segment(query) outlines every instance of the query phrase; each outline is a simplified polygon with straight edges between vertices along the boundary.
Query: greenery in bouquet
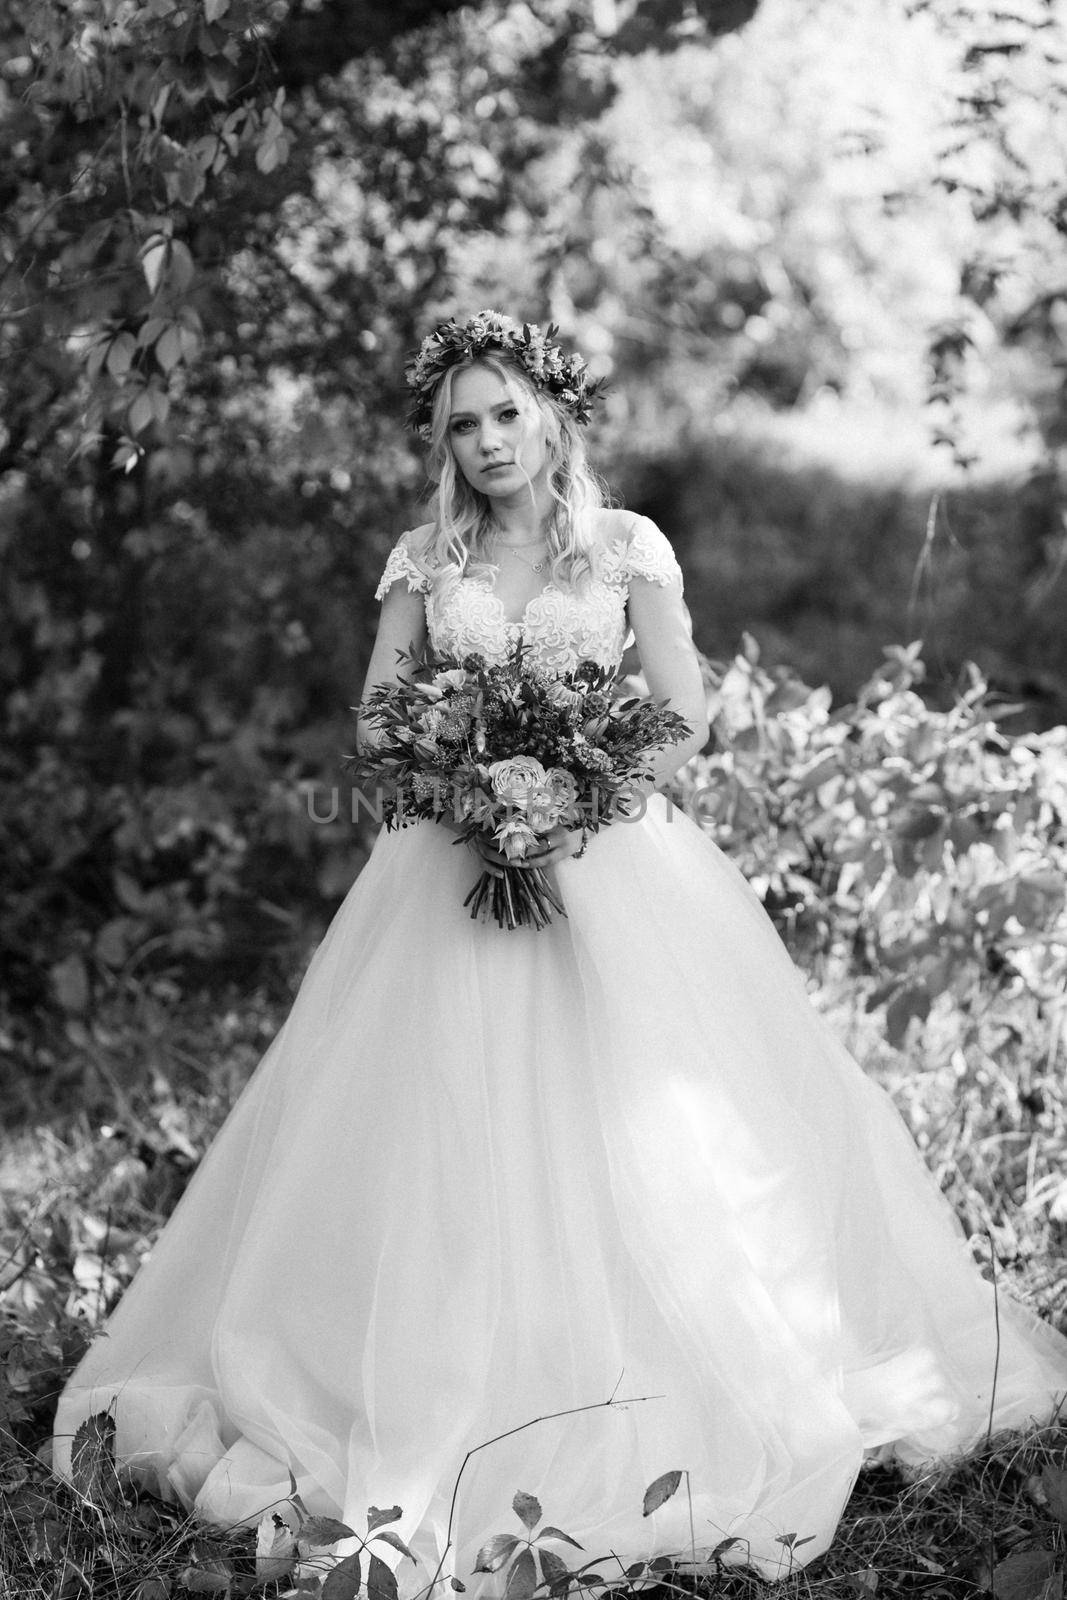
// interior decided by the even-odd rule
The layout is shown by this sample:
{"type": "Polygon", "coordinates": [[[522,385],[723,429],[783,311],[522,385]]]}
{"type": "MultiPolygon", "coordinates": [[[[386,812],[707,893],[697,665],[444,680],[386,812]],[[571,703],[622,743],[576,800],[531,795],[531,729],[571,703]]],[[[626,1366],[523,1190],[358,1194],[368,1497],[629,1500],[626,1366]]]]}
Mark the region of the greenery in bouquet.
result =
{"type": "Polygon", "coordinates": [[[372,786],[378,813],[390,828],[425,819],[457,826],[457,842],[488,845],[491,854],[465,901],[473,917],[494,918],[500,927],[545,926],[555,913],[565,914],[557,889],[534,859],[542,840],[560,826],[581,832],[583,839],[616,820],[632,816],[641,785],[652,780],[652,752],[686,737],[690,730],[681,717],[656,700],[619,695],[613,672],[590,659],[561,674],[536,665],[520,638],[502,662],[492,664],[475,652],[457,659],[411,650],[399,654],[403,677],[373,688],[361,710],[374,735],[360,755],[346,757],[346,765],[364,790],[372,786]]]}

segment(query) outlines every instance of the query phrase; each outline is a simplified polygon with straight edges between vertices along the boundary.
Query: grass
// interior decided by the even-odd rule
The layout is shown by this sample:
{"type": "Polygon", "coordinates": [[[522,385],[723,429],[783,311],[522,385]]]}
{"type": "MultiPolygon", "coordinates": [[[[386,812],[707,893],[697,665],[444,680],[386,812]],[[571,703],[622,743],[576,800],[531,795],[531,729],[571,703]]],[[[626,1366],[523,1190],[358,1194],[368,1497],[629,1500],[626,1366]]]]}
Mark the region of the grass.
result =
{"type": "MultiPolygon", "coordinates": [[[[956,1467],[907,1480],[890,1468],[872,1467],[862,1473],[829,1553],[774,1586],[782,1600],[928,1596],[930,1600],[962,1600],[992,1591],[999,1600],[1060,1600],[1056,1579],[1065,1566],[1067,1426],[993,1440],[956,1467]]],[[[234,1594],[283,1594],[291,1585],[257,1576],[254,1533],[208,1534],[174,1509],[149,1498],[118,1494],[106,1505],[83,1503],[28,1455],[9,1462],[0,1501],[0,1594],[7,1600],[60,1600],[86,1593],[96,1600],[163,1600],[189,1592],[234,1594]]],[[[765,1594],[768,1586],[744,1568],[725,1568],[720,1575],[692,1580],[678,1575],[655,1587],[655,1594],[689,1593],[741,1600],[765,1594]]],[[[502,1502],[502,1529],[513,1526],[502,1502]]]]}
{"type": "MultiPolygon", "coordinates": [[[[179,1600],[184,1592],[281,1593],[287,1585],[256,1575],[255,1534],[209,1535],[174,1508],[117,1486],[87,1503],[51,1477],[46,1443],[57,1393],[90,1334],[117,1299],[175,1204],[197,1160],[285,1014],[287,997],[202,997],[161,1023],[160,1008],[140,995],[116,1002],[91,1025],[56,1029],[42,1047],[47,1116],[36,1121],[8,1104],[8,1131],[0,1137],[0,1600],[179,1600]]],[[[1034,1019],[1005,1032],[1002,1006],[992,1036],[979,1035],[965,1062],[953,1044],[953,1018],[935,1012],[904,1054],[888,1049],[857,988],[843,980],[825,981],[815,999],[859,1059],[888,1085],[989,1272],[995,1251],[997,1282],[1056,1323],[1067,1314],[1067,1101],[1054,1038],[1036,1035],[1034,1019]]],[[[1061,1600],[1067,1518],[1067,1424],[1024,1436],[995,1439],[956,1466],[909,1480],[890,1466],[864,1470],[830,1552],[776,1587],[783,1600],[919,1595],[955,1600],[993,1590],[998,1600],[1061,1600]]],[[[731,1567],[697,1585],[728,1600],[743,1600],[766,1588],[753,1574],[731,1567]]],[[[502,1486],[502,1532],[513,1525],[506,1501],[513,1486],[502,1486]]],[[[678,1576],[661,1588],[691,1591],[694,1580],[678,1576]]]]}

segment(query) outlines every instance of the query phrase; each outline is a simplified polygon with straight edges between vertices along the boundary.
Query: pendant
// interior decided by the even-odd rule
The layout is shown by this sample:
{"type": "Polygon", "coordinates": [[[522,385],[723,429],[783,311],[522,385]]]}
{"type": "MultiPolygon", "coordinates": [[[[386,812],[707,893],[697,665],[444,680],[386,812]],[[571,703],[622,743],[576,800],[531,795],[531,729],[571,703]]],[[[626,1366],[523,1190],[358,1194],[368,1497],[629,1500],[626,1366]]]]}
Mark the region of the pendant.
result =
{"type": "Polygon", "coordinates": [[[544,559],[536,563],[532,563],[531,567],[534,572],[538,574],[542,571],[546,563],[544,559]]]}

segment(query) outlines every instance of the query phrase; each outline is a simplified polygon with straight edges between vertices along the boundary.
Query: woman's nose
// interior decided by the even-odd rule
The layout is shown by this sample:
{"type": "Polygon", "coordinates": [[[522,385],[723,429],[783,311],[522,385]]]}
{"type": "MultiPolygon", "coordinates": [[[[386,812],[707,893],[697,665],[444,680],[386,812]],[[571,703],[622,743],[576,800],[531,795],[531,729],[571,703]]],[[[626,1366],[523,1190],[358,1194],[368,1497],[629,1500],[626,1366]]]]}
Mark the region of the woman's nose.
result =
{"type": "Polygon", "coordinates": [[[490,420],[482,424],[479,441],[482,452],[488,454],[495,450],[499,443],[500,436],[499,431],[494,421],[490,420]]]}

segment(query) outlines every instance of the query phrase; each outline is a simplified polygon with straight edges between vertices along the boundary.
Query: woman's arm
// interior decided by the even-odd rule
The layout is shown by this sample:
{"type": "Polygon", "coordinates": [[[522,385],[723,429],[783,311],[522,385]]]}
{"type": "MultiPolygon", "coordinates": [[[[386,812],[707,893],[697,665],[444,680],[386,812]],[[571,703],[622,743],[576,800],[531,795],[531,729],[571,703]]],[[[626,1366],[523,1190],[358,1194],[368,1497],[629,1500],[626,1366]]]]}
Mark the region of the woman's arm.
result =
{"type": "MultiPolygon", "coordinates": [[[[668,708],[679,714],[693,731],[685,740],[663,747],[650,757],[651,780],[634,786],[646,793],[662,785],[707,743],[709,732],[706,694],[700,665],[692,638],[689,616],[683,602],[681,580],[668,544],[658,529],[653,529],[656,543],[653,566],[667,580],[631,575],[628,587],[628,614],[651,698],[668,702],[668,708]]],[[[578,853],[584,836],[560,826],[545,836],[542,847],[524,865],[544,867],[578,853]]]]}
{"type": "Polygon", "coordinates": [[[650,696],[657,700],[667,700],[669,708],[681,716],[693,731],[686,740],[663,747],[652,757],[652,789],[663,785],[706,744],[709,732],[706,695],[701,669],[693,641],[679,583],[675,579],[665,583],[637,576],[630,579],[628,611],[650,696]]]}
{"type": "MultiPolygon", "coordinates": [[[[402,579],[392,583],[383,598],[378,629],[360,700],[361,707],[371,690],[378,685],[399,681],[403,676],[397,651],[420,650],[426,641],[425,595],[419,590],[411,590],[402,579]]],[[[357,748],[361,753],[374,743],[374,731],[361,716],[357,716],[357,748]]]]}

